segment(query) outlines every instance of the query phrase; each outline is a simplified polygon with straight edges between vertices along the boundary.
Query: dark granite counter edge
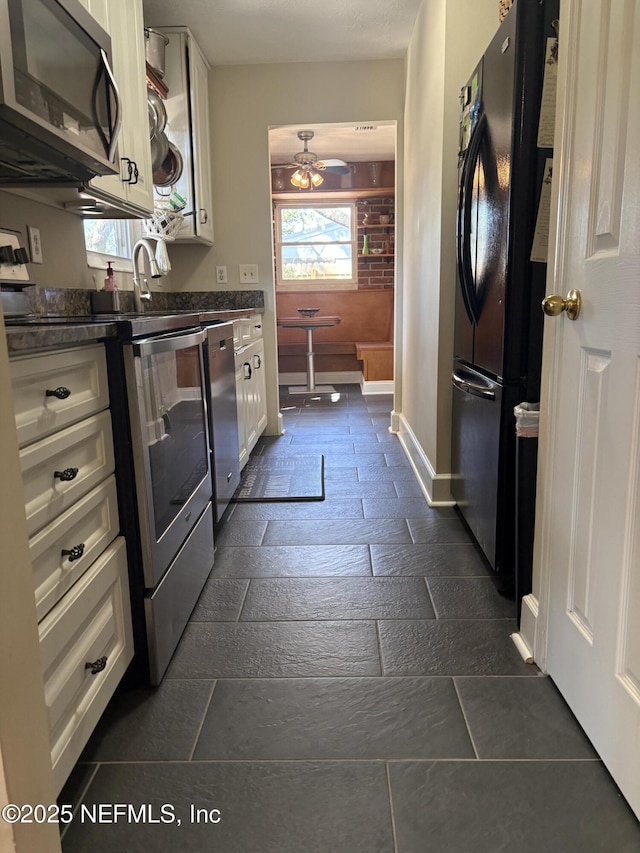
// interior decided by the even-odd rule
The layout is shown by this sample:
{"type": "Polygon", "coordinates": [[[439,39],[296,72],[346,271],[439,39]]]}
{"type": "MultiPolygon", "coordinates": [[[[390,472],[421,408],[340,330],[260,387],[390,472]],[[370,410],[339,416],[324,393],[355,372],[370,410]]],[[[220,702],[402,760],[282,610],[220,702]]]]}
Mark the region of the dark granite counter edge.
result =
{"type": "MultiPolygon", "coordinates": [[[[171,292],[153,291],[152,306],[154,311],[174,312],[222,310],[226,309],[264,311],[264,290],[241,290],[239,291],[189,291],[171,292]]],[[[28,299],[30,311],[41,316],[55,314],[59,316],[79,316],[91,314],[91,291],[85,289],[40,287],[36,285],[23,289],[28,299]]],[[[123,312],[134,312],[134,298],[133,291],[119,291],[120,305],[123,312]]]]}
{"type": "MultiPolygon", "coordinates": [[[[79,321],[52,325],[19,325],[6,327],[7,344],[9,353],[23,353],[51,348],[60,348],[79,345],[117,336],[117,314],[112,321],[104,320],[88,322],[79,321]]],[[[264,309],[260,308],[206,310],[202,311],[192,311],[202,320],[213,319],[222,321],[247,317],[255,313],[262,313],[264,309]]],[[[167,310],[168,315],[173,313],[167,310]]]]}
{"type": "Polygon", "coordinates": [[[15,326],[6,328],[7,345],[9,354],[36,350],[74,346],[116,336],[116,326],[112,323],[93,323],[89,324],[73,323],[68,325],[64,324],[59,324],[55,326],[15,326]]]}

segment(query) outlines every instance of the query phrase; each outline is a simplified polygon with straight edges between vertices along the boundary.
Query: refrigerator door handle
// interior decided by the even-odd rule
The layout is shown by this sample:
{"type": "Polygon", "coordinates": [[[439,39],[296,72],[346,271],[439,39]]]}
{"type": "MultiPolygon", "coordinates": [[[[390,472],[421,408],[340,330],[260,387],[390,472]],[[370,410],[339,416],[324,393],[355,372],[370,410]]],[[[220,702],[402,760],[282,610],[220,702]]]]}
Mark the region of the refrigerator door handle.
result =
{"type": "Polygon", "coordinates": [[[463,161],[459,192],[457,234],[457,258],[459,278],[464,303],[471,323],[478,324],[481,308],[478,302],[471,260],[470,234],[471,228],[471,201],[473,190],[473,182],[475,174],[475,166],[479,155],[481,142],[485,132],[487,123],[486,116],[483,112],[474,130],[463,161]]]}
{"type": "Polygon", "coordinates": [[[496,393],[486,384],[476,381],[471,380],[468,376],[462,374],[458,371],[453,371],[451,378],[452,384],[461,391],[488,400],[496,400],[496,393]]]}

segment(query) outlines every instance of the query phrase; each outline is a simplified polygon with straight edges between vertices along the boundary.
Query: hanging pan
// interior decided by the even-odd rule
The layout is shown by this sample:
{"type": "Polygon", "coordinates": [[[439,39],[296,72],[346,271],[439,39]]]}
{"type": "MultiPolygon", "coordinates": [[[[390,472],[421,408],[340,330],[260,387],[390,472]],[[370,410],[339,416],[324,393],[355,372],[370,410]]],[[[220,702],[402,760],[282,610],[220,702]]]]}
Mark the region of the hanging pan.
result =
{"type": "Polygon", "coordinates": [[[152,170],[153,174],[162,165],[168,156],[169,152],[169,141],[164,132],[160,132],[151,136],[150,144],[151,144],[152,170]]]}
{"type": "Polygon", "coordinates": [[[183,159],[179,150],[175,144],[168,140],[168,153],[165,159],[153,173],[153,184],[157,187],[166,187],[171,186],[178,182],[182,174],[183,168],[183,159]]]}
{"type": "Polygon", "coordinates": [[[147,96],[149,107],[155,113],[154,129],[157,134],[165,130],[167,119],[166,107],[163,100],[153,88],[149,87],[147,89],[147,96]]]}

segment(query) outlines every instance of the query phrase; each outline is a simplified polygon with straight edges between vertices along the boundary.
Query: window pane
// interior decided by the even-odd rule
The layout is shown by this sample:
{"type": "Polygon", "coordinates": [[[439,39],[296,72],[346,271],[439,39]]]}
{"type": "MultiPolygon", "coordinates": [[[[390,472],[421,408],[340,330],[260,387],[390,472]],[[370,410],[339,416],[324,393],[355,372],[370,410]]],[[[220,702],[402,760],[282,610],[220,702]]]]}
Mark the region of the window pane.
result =
{"type": "Polygon", "coordinates": [[[353,275],[352,250],[352,245],[327,245],[316,244],[303,246],[282,246],[282,269],[280,279],[289,281],[310,279],[317,280],[351,280],[353,275]]]}
{"type": "Polygon", "coordinates": [[[129,258],[131,250],[130,227],[131,223],[126,220],[112,220],[84,219],[85,244],[87,251],[105,254],[123,258],[129,258]]]}
{"type": "Polygon", "coordinates": [[[281,208],[280,213],[281,221],[281,238],[283,243],[295,242],[300,243],[321,243],[351,240],[351,208],[347,206],[308,208],[301,207],[289,208],[281,208]]]}

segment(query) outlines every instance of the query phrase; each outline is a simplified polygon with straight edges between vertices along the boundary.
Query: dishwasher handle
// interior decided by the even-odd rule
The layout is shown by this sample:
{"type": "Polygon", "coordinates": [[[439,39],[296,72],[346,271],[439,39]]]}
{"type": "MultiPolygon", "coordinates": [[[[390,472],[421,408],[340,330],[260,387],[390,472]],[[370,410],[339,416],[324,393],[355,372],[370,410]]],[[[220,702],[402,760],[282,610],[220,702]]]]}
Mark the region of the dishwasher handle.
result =
{"type": "Polygon", "coordinates": [[[496,401],[496,396],[495,392],[485,384],[473,380],[468,376],[455,369],[451,377],[452,384],[461,391],[487,400],[496,401]]]}
{"type": "Polygon", "coordinates": [[[206,332],[200,329],[196,330],[189,329],[183,332],[173,332],[155,336],[133,342],[133,350],[135,356],[142,357],[189,348],[204,343],[206,336],[206,332]]]}

